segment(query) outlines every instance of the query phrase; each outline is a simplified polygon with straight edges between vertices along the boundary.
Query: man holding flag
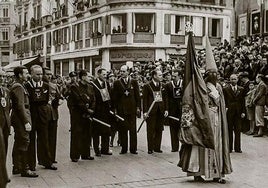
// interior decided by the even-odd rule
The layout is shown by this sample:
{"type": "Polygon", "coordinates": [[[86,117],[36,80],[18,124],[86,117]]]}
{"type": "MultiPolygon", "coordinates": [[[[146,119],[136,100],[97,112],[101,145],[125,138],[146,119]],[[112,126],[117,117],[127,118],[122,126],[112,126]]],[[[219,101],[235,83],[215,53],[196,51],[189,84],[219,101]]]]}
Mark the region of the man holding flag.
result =
{"type": "Polygon", "coordinates": [[[184,79],[184,89],[182,103],[181,134],[180,139],[183,144],[180,151],[180,160],[178,165],[190,176],[194,176],[194,180],[203,182],[205,180],[200,176],[203,175],[208,179],[213,178],[213,180],[221,183],[225,183],[224,174],[228,174],[232,172],[229,150],[228,129],[226,117],[225,103],[221,86],[217,82],[217,69],[209,41],[207,38],[206,55],[206,83],[203,79],[200,72],[195,55],[194,41],[193,40],[192,33],[189,33],[188,45],[187,49],[184,79]]]}

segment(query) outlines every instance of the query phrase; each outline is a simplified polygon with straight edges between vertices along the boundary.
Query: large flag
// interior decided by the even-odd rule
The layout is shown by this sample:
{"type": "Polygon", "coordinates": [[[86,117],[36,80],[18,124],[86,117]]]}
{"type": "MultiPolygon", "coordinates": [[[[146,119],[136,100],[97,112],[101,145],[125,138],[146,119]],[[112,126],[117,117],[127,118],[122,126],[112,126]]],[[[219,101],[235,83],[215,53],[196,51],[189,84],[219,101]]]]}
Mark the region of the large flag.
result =
{"type": "Polygon", "coordinates": [[[182,143],[186,144],[193,145],[214,149],[214,144],[213,133],[210,119],[209,114],[208,97],[207,92],[206,85],[200,72],[196,57],[193,37],[190,31],[189,36],[187,49],[186,56],[186,60],[184,74],[184,86],[182,102],[181,132],[180,139],[182,143]]]}

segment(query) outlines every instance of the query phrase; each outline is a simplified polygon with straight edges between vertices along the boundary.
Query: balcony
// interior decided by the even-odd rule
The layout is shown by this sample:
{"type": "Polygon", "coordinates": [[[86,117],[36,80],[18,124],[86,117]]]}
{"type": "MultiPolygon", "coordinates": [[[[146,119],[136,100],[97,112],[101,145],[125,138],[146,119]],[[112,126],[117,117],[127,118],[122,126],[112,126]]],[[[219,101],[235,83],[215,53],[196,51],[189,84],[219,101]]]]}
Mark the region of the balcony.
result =
{"type": "Polygon", "coordinates": [[[218,46],[221,42],[221,37],[209,37],[210,42],[212,46],[218,46]]]}
{"type": "Polygon", "coordinates": [[[3,47],[8,47],[10,45],[10,41],[8,40],[4,41],[0,41],[0,46],[2,47],[5,46],[3,47]]]}
{"type": "Polygon", "coordinates": [[[18,37],[20,37],[22,33],[22,29],[21,26],[17,26],[19,25],[15,26],[14,35],[18,37]]]}
{"type": "Polygon", "coordinates": [[[154,43],[154,35],[153,33],[137,32],[138,33],[134,33],[134,38],[133,42],[136,43],[154,43]]]}
{"type": "Polygon", "coordinates": [[[173,44],[185,44],[185,36],[183,35],[171,35],[170,38],[170,43],[173,44]]]}
{"type": "Polygon", "coordinates": [[[126,38],[127,34],[125,33],[119,33],[115,34],[112,34],[111,37],[111,43],[126,43],[127,41],[127,36],[126,38]]]}
{"type": "Polygon", "coordinates": [[[9,24],[10,22],[10,18],[8,17],[1,17],[0,19],[0,23],[3,24],[9,24]]]}
{"type": "Polygon", "coordinates": [[[30,29],[32,29],[32,32],[36,32],[37,30],[41,30],[42,28],[42,19],[36,19],[32,17],[30,21],[30,29]]]}
{"type": "Polygon", "coordinates": [[[203,37],[201,36],[194,36],[194,41],[196,45],[202,45],[203,42],[202,41],[203,37]]]}
{"type": "Polygon", "coordinates": [[[53,20],[53,19],[52,15],[45,15],[47,16],[43,16],[41,19],[42,21],[41,22],[43,26],[48,27],[50,26],[53,20]]]}

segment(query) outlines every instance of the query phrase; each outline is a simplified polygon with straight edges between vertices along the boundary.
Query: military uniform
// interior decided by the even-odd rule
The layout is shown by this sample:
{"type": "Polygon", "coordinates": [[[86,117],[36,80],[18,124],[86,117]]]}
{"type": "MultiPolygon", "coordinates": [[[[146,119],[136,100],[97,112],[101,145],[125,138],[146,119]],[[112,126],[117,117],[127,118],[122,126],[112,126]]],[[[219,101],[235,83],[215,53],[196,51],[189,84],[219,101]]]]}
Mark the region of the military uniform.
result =
{"type": "Polygon", "coordinates": [[[32,80],[26,83],[25,86],[29,93],[30,105],[32,124],[32,130],[30,133],[29,159],[29,165],[30,169],[35,169],[36,165],[36,146],[35,142],[36,138],[36,132],[37,134],[37,151],[38,163],[46,167],[50,167],[53,161],[52,160],[49,148],[48,134],[49,112],[49,108],[48,104],[49,98],[49,85],[42,81],[36,83],[32,80]]]}
{"type": "Polygon", "coordinates": [[[138,84],[136,80],[133,80],[129,77],[126,83],[122,78],[114,82],[114,90],[113,94],[114,98],[114,102],[113,102],[118,115],[124,118],[124,122],[120,122],[121,125],[119,129],[120,132],[121,144],[122,147],[121,154],[126,153],[128,149],[128,132],[129,130],[130,142],[130,152],[132,153],[136,153],[137,149],[137,139],[136,122],[136,118],[137,110],[139,110],[141,106],[141,102],[140,97],[139,88],[138,84]]]}
{"type": "Polygon", "coordinates": [[[91,85],[79,82],[78,84],[73,84],[70,89],[70,93],[69,98],[72,102],[70,106],[71,118],[71,140],[70,157],[73,161],[77,161],[81,157],[82,159],[86,159],[90,157],[91,132],[91,123],[89,117],[90,114],[89,109],[94,111],[95,107],[95,100],[94,91],[91,85]]]}

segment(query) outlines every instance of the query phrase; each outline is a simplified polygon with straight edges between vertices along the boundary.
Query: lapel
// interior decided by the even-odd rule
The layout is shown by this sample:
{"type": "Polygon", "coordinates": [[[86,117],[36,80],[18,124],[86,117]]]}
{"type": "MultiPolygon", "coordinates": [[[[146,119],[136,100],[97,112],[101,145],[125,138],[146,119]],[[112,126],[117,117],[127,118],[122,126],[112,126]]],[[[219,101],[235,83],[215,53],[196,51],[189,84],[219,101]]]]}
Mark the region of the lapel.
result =
{"type": "Polygon", "coordinates": [[[233,97],[236,97],[236,95],[232,88],[232,86],[229,87],[230,93],[233,97]]]}

